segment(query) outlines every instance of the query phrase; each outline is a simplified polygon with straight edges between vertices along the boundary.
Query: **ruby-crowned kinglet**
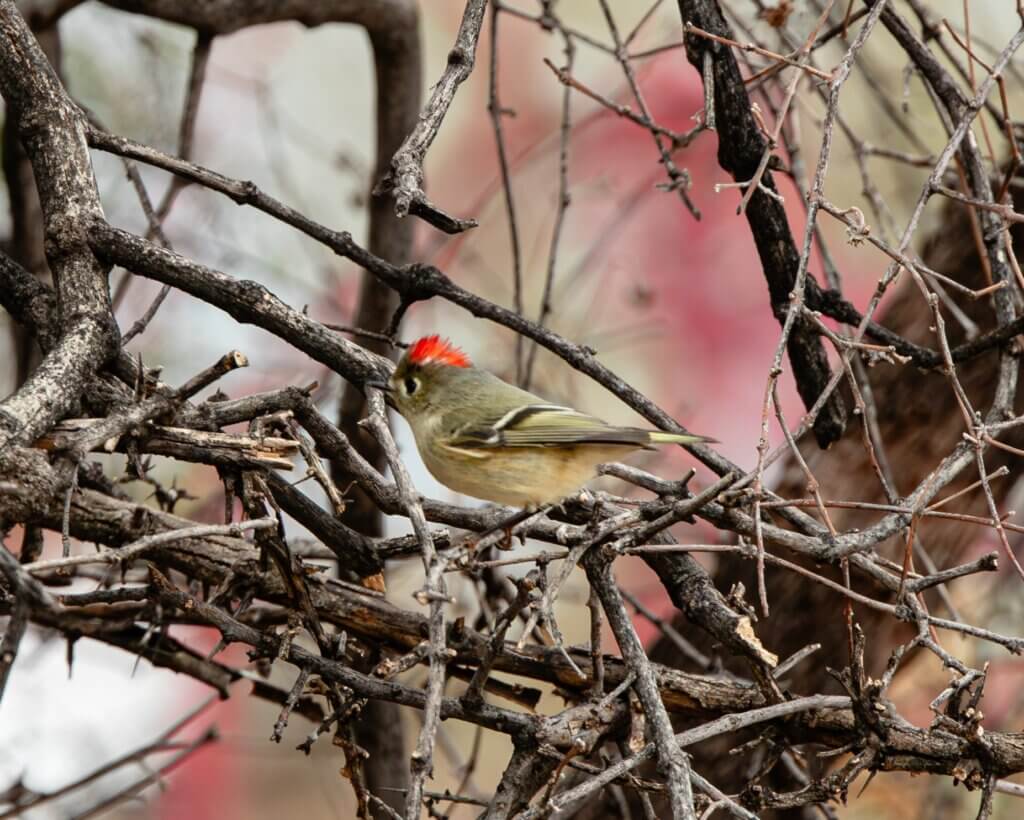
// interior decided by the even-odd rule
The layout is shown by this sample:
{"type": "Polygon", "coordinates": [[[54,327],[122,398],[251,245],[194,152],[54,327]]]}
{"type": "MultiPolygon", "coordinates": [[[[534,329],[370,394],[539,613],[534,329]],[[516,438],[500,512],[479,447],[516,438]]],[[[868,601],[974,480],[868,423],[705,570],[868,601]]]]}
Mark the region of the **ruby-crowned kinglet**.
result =
{"type": "Polygon", "coordinates": [[[434,477],[453,490],[482,499],[520,507],[532,507],[559,502],[595,476],[599,463],[616,460],[626,453],[656,444],[715,441],[699,435],[683,435],[612,425],[568,407],[551,404],[474,366],[463,352],[435,334],[417,340],[403,355],[386,386],[391,398],[412,429],[423,462],[434,477]]]}

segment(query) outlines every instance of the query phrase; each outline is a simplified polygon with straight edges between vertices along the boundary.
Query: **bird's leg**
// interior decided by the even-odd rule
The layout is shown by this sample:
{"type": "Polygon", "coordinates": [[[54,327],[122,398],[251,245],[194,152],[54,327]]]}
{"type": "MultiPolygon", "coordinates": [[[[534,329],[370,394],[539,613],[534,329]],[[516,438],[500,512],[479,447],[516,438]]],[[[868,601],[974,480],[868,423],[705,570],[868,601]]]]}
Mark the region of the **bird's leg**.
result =
{"type": "Polygon", "coordinates": [[[588,525],[589,528],[595,528],[601,519],[605,506],[604,500],[585,488],[580,491],[579,498],[584,507],[590,506],[591,516],[588,525]]]}
{"type": "Polygon", "coordinates": [[[590,520],[588,526],[592,528],[600,519],[605,505],[604,500],[593,492],[584,487],[563,499],[555,506],[567,519],[570,515],[570,505],[578,505],[574,511],[578,514],[589,515],[590,520]]]}

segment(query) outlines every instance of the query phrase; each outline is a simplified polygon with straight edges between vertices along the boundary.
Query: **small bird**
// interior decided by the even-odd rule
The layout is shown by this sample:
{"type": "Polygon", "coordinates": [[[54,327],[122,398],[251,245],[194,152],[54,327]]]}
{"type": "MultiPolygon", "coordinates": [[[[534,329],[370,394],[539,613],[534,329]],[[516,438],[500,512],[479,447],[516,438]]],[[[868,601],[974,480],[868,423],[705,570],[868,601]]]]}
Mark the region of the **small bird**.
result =
{"type": "Polygon", "coordinates": [[[560,502],[596,475],[598,465],[654,444],[715,441],[702,436],[674,434],[637,428],[615,426],[571,408],[548,403],[536,395],[509,384],[489,372],[474,366],[462,351],[436,334],[417,339],[402,357],[385,387],[393,402],[409,424],[425,466],[438,481],[458,492],[486,500],[529,509],[560,502]]]}

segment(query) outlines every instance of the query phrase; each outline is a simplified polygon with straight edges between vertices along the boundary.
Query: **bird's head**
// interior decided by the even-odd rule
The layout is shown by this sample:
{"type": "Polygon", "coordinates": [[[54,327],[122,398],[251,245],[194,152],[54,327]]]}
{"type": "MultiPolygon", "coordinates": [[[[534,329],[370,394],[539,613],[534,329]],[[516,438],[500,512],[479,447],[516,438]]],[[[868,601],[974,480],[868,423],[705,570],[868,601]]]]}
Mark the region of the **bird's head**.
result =
{"type": "Polygon", "coordinates": [[[408,419],[428,412],[437,407],[444,397],[451,394],[452,386],[465,380],[465,376],[473,369],[469,358],[459,349],[438,335],[431,335],[419,339],[410,346],[400,360],[389,380],[390,395],[398,410],[408,419]]]}

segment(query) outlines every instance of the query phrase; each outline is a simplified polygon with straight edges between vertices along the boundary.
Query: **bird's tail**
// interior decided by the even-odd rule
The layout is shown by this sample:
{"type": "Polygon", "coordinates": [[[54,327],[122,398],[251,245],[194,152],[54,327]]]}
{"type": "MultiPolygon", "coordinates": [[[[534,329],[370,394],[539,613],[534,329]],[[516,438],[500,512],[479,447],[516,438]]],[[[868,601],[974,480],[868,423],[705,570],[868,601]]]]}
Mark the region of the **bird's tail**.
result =
{"type": "Polygon", "coordinates": [[[650,444],[666,444],[675,443],[679,444],[700,443],[719,443],[716,439],[709,437],[693,434],[677,434],[659,431],[652,431],[650,434],[650,444]]]}

